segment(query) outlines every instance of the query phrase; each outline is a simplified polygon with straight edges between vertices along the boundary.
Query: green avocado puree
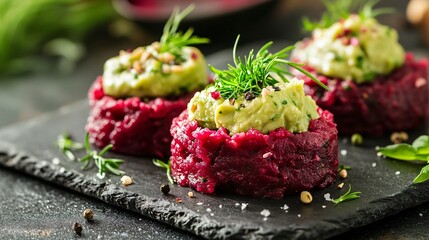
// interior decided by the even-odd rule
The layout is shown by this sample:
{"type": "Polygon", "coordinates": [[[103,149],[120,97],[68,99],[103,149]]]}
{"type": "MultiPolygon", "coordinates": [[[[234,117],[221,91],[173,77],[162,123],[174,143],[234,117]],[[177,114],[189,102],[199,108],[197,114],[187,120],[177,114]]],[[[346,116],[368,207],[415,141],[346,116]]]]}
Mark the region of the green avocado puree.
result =
{"type": "Polygon", "coordinates": [[[228,129],[231,135],[236,133],[245,132],[252,128],[267,133],[278,128],[285,128],[292,132],[297,133],[307,131],[310,120],[319,118],[317,111],[317,106],[312,98],[304,94],[303,82],[295,78],[287,83],[277,83],[274,88],[270,86],[263,89],[259,96],[251,100],[246,100],[242,97],[232,100],[226,100],[222,98],[215,99],[216,88],[212,86],[202,91],[195,94],[188,105],[189,120],[197,120],[200,126],[212,129],[217,129],[221,127],[228,129]]]}
{"type": "Polygon", "coordinates": [[[396,31],[390,27],[379,24],[375,18],[362,18],[357,15],[351,15],[350,17],[334,24],[330,27],[325,29],[316,29],[311,40],[297,43],[297,47],[293,54],[293,57],[314,68],[318,72],[325,75],[354,81],[358,83],[370,82],[378,75],[383,75],[387,74],[404,63],[404,50],[398,42],[398,35],[396,31]]]}
{"type": "Polygon", "coordinates": [[[208,82],[207,65],[205,59],[201,52],[197,48],[191,47],[184,47],[181,61],[177,62],[167,53],[159,53],[155,43],[148,46],[135,49],[133,52],[122,52],[120,55],[107,60],[104,66],[103,81],[103,89],[106,94],[115,97],[157,97],[176,96],[186,92],[190,92],[204,87],[208,82]]]}

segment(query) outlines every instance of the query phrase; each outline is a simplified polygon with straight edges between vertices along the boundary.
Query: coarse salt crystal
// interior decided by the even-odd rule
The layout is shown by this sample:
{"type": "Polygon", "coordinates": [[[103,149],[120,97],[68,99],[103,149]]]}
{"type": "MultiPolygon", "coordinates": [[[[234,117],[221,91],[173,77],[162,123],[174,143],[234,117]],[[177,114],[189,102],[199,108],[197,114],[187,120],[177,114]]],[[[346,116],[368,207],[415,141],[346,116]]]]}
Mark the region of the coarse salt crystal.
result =
{"type": "Polygon", "coordinates": [[[56,157],[52,159],[52,163],[55,165],[59,165],[60,163],[60,159],[56,157]]]}
{"type": "Polygon", "coordinates": [[[211,209],[209,208],[206,209],[207,212],[211,212],[211,209]]]}
{"type": "Polygon", "coordinates": [[[326,201],[331,201],[332,200],[330,196],[330,193],[326,193],[325,195],[324,193],[324,197],[326,201]]]}
{"type": "Polygon", "coordinates": [[[372,167],[376,167],[377,164],[374,162],[372,163],[372,167]]]}
{"type": "Polygon", "coordinates": [[[422,217],[423,215],[423,213],[419,213],[419,216],[422,217]]]}
{"type": "Polygon", "coordinates": [[[219,205],[219,208],[222,208],[222,205],[219,205]]]}
{"type": "Polygon", "coordinates": [[[248,204],[249,203],[242,203],[241,206],[241,210],[245,210],[248,204]]]}
{"type": "Polygon", "coordinates": [[[262,157],[265,159],[270,157],[274,154],[271,152],[266,152],[268,153],[264,153],[262,157]]]}
{"type": "Polygon", "coordinates": [[[214,216],[214,213],[211,213],[210,216],[214,216]]]}
{"type": "Polygon", "coordinates": [[[267,219],[269,218],[265,217],[264,216],[263,221],[267,221],[267,219]]]}
{"type": "Polygon", "coordinates": [[[322,208],[326,208],[326,205],[322,205],[322,208]]]}
{"type": "Polygon", "coordinates": [[[286,204],[283,205],[285,206],[281,207],[282,210],[286,210],[289,209],[289,206],[286,204]]]}
{"type": "Polygon", "coordinates": [[[235,203],[235,206],[240,206],[240,204],[239,203],[235,203]]]}
{"type": "Polygon", "coordinates": [[[347,154],[347,150],[344,149],[340,151],[340,153],[342,156],[346,156],[347,154]]]}
{"type": "Polygon", "coordinates": [[[261,211],[260,214],[265,217],[267,217],[271,214],[269,210],[265,209],[261,211]]]}
{"type": "Polygon", "coordinates": [[[395,174],[396,175],[400,175],[400,171],[396,171],[395,174]]]}
{"type": "Polygon", "coordinates": [[[301,214],[296,215],[300,218],[301,216],[301,214]]]}
{"type": "Polygon", "coordinates": [[[202,202],[198,202],[198,203],[196,204],[200,206],[204,204],[202,202]]]}

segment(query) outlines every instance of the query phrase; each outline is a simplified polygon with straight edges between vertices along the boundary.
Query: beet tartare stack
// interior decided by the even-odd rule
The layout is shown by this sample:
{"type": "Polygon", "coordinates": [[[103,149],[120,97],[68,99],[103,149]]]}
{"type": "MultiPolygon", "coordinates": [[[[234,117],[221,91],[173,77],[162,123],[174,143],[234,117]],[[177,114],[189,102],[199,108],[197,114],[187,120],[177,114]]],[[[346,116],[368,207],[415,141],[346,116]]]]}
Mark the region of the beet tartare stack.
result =
{"type": "Polygon", "coordinates": [[[312,23],[307,20],[303,22],[307,30],[312,30],[312,38],[297,43],[296,48],[292,54],[292,60],[305,64],[304,68],[330,87],[330,91],[324,91],[305,76],[297,71],[297,76],[304,79],[306,86],[306,93],[312,96],[320,107],[333,113],[340,134],[349,135],[355,133],[377,136],[390,132],[412,129],[422,124],[427,117],[429,107],[428,96],[427,72],[428,60],[415,60],[411,53],[406,53],[398,41],[398,33],[390,27],[379,24],[375,17],[378,13],[382,13],[383,9],[372,10],[373,1],[361,7],[357,14],[350,14],[350,9],[359,9],[359,6],[355,7],[350,6],[353,1],[342,1],[326,5],[329,11],[322,17],[322,21],[318,23],[312,23]],[[340,4],[345,9],[339,8],[340,4]]]}
{"type": "Polygon", "coordinates": [[[236,42],[234,48],[234,66],[230,65],[228,70],[210,69],[216,74],[213,85],[200,92],[197,92],[181,115],[173,120],[171,131],[173,138],[171,146],[171,169],[173,178],[180,186],[190,186],[200,192],[212,194],[218,191],[232,192],[237,194],[258,197],[282,198],[286,194],[317,188],[324,188],[333,182],[337,174],[338,160],[338,144],[336,127],[331,113],[321,110],[309,96],[305,96],[303,81],[296,79],[286,79],[287,65],[307,73],[294,63],[284,59],[291,48],[286,48],[274,54],[267,52],[272,43],[265,44],[256,54],[252,51],[242,60],[235,56],[236,42]]]}
{"type": "Polygon", "coordinates": [[[188,8],[181,12],[175,11],[166,24],[160,42],[155,42],[150,45],[136,48],[132,51],[121,51],[119,55],[106,61],[103,76],[99,76],[89,91],[90,114],[86,128],[90,135],[90,141],[98,147],[103,147],[109,144],[113,145],[112,150],[130,155],[150,155],[160,157],[168,157],[170,153],[170,143],[172,138],[169,132],[173,118],[178,116],[186,107],[188,102],[196,91],[205,87],[208,83],[207,65],[204,57],[200,51],[196,48],[187,45],[207,43],[209,39],[192,36],[193,30],[189,29],[184,33],[178,32],[178,26],[181,21],[193,8],[188,8]]]}

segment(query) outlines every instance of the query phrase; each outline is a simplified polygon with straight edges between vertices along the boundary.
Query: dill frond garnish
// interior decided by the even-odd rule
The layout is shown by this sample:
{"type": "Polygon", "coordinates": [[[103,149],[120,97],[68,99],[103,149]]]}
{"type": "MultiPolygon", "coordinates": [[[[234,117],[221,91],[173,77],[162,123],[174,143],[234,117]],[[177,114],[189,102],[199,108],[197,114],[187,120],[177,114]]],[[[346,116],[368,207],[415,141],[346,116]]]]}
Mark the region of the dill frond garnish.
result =
{"type": "Polygon", "coordinates": [[[325,5],[326,11],[321,17],[320,21],[311,21],[307,16],[302,19],[304,30],[307,31],[311,31],[317,28],[327,28],[342,19],[346,19],[353,13],[358,15],[362,19],[374,18],[382,14],[391,13],[395,11],[391,8],[382,8],[374,9],[374,7],[380,0],[363,0],[359,1],[353,0],[322,0],[323,4],[325,5]]]}
{"type": "Polygon", "coordinates": [[[303,65],[284,59],[288,56],[288,52],[294,48],[293,46],[287,47],[275,53],[271,53],[267,50],[272,46],[273,42],[269,42],[262,46],[259,51],[255,54],[253,48],[243,60],[235,55],[240,35],[238,35],[233,48],[233,59],[235,66],[228,64],[228,70],[219,70],[212,66],[210,66],[211,71],[216,74],[215,80],[215,86],[223,99],[236,99],[240,96],[249,95],[256,97],[261,93],[262,89],[280,82],[275,78],[275,74],[285,82],[289,82],[285,75],[291,75],[287,66],[294,68],[309,77],[314,81],[327,90],[329,89],[322,83],[308,72],[300,67],[303,65]]]}
{"type": "Polygon", "coordinates": [[[171,53],[175,56],[177,60],[183,59],[182,54],[182,48],[186,46],[198,44],[208,43],[210,39],[206,38],[201,38],[196,36],[192,36],[193,32],[193,28],[189,28],[185,33],[178,31],[178,28],[181,21],[194,9],[194,5],[191,5],[184,9],[181,13],[178,8],[175,8],[171,16],[166,23],[164,27],[163,34],[160,40],[160,53],[167,52],[171,53]]]}

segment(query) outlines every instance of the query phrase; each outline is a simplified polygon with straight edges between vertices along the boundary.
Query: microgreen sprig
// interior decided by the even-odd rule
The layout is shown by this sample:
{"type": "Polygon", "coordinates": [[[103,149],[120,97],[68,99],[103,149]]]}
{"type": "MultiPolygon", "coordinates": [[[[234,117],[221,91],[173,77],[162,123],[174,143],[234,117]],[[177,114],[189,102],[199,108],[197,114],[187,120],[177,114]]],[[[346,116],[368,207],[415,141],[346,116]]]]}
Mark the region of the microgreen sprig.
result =
{"type": "Polygon", "coordinates": [[[212,66],[210,66],[211,71],[216,74],[215,82],[215,86],[223,99],[235,99],[247,93],[251,93],[253,96],[257,96],[261,93],[262,89],[268,86],[272,86],[279,82],[274,75],[276,75],[286,82],[288,81],[285,75],[291,75],[286,66],[294,68],[309,77],[314,81],[327,90],[329,89],[322,83],[308,72],[300,67],[303,65],[283,59],[288,56],[288,52],[294,48],[291,46],[287,47],[275,53],[271,53],[267,50],[272,46],[273,42],[269,42],[262,46],[259,51],[255,54],[253,48],[243,60],[239,57],[235,56],[240,35],[238,35],[235,42],[233,50],[233,56],[234,66],[228,64],[228,70],[220,70],[212,66]]]}
{"type": "Polygon", "coordinates": [[[119,167],[124,161],[120,159],[108,158],[104,158],[103,155],[109,150],[113,147],[111,144],[105,147],[98,153],[94,150],[91,150],[89,140],[89,135],[87,132],[86,136],[85,141],[86,154],[87,153],[84,157],[78,160],[84,164],[81,169],[85,170],[89,167],[91,162],[94,161],[95,166],[98,168],[99,176],[103,176],[107,173],[111,173],[115,175],[124,175],[126,172],[119,170],[119,167]]]}
{"type": "Polygon", "coordinates": [[[429,179],[429,135],[423,135],[414,140],[414,141],[411,145],[409,144],[403,143],[391,145],[384,147],[377,148],[378,153],[383,156],[398,160],[407,161],[415,161],[427,163],[427,165],[422,168],[419,174],[413,181],[413,183],[420,183],[425,181],[429,179]]]}
{"type": "Polygon", "coordinates": [[[174,55],[178,60],[183,59],[182,54],[182,48],[189,45],[208,43],[210,39],[206,38],[201,38],[196,36],[192,36],[193,32],[193,28],[189,28],[185,33],[178,32],[178,28],[181,21],[194,9],[194,5],[190,5],[180,13],[178,8],[175,8],[171,16],[166,23],[164,27],[163,34],[160,40],[160,53],[168,52],[174,55]]]}
{"type": "Polygon", "coordinates": [[[338,167],[338,172],[344,169],[347,170],[351,170],[351,167],[347,165],[340,164],[338,167]]]}
{"type": "Polygon", "coordinates": [[[347,0],[322,0],[322,1],[326,8],[326,12],[321,17],[320,21],[311,21],[308,17],[304,17],[302,21],[303,25],[305,31],[311,31],[317,28],[327,28],[342,19],[348,18],[352,13],[356,13],[362,19],[374,18],[375,17],[382,14],[391,13],[394,11],[392,8],[382,8],[374,9],[374,7],[378,2],[380,0],[365,0],[361,1],[347,0]]]}
{"type": "Polygon", "coordinates": [[[166,170],[166,174],[168,179],[170,183],[170,184],[174,184],[174,181],[171,175],[171,160],[168,161],[168,163],[166,163],[159,159],[153,159],[153,164],[157,166],[158,167],[167,169],[166,170]]]}
{"type": "Polygon", "coordinates": [[[355,199],[360,198],[360,196],[361,192],[351,192],[351,186],[349,183],[349,188],[347,192],[343,195],[336,199],[331,199],[332,202],[335,203],[335,206],[342,202],[347,201],[349,201],[355,199]]]}
{"type": "Polygon", "coordinates": [[[57,137],[57,141],[55,142],[58,147],[63,154],[70,160],[75,160],[76,158],[72,151],[81,149],[84,147],[83,144],[76,142],[73,141],[71,137],[68,133],[63,133],[57,137]]]}

